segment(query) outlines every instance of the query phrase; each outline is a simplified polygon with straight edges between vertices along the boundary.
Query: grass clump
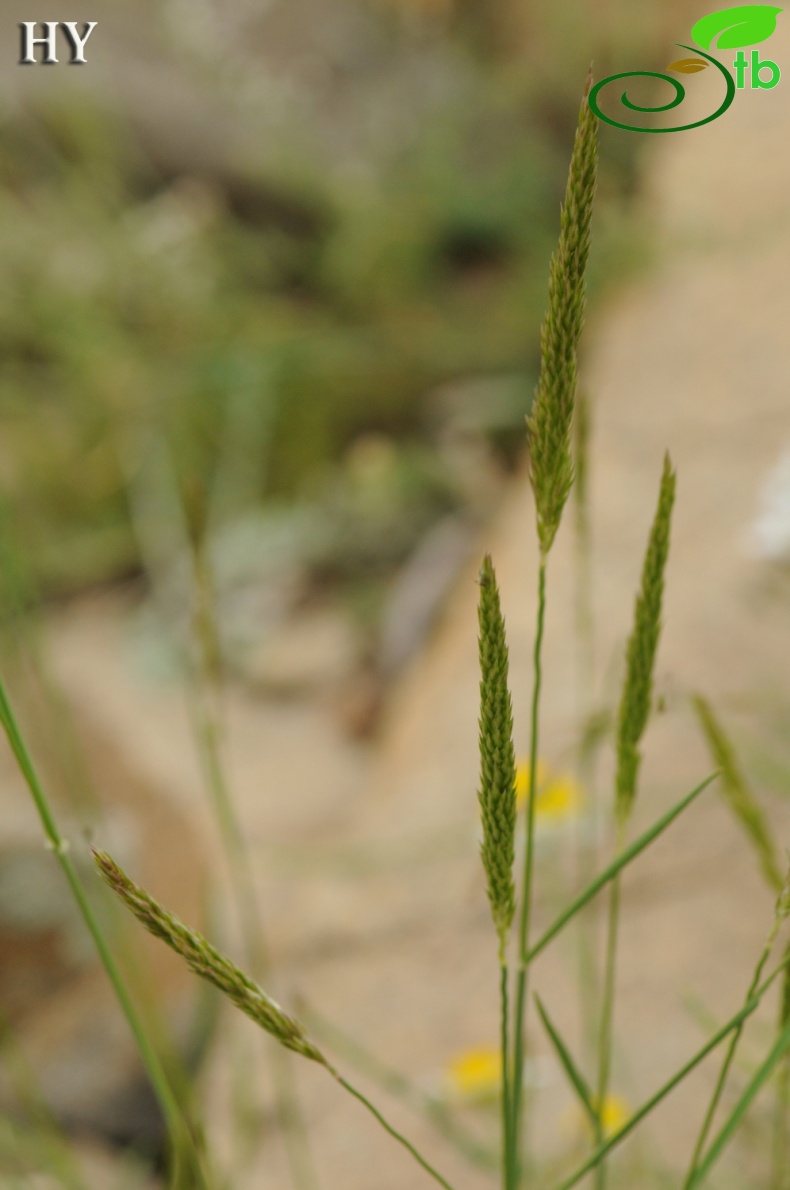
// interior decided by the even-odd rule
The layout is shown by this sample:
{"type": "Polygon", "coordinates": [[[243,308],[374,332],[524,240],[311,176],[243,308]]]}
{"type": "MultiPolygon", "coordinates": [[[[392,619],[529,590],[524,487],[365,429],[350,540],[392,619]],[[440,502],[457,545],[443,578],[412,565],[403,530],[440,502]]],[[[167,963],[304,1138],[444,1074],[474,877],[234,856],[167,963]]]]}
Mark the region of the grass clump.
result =
{"type": "MultiPolygon", "coordinates": [[[[771,928],[740,1008],[635,1110],[615,1124],[607,1115],[615,1019],[615,979],[622,873],[690,806],[714,778],[703,780],[629,844],[627,837],[641,768],[640,747],[650,716],[676,478],[666,454],[626,654],[626,668],[615,734],[614,858],[593,877],[576,888],[552,924],[533,940],[535,819],[547,565],[573,481],[572,439],[577,382],[577,352],[584,319],[586,269],[596,180],[597,124],[583,98],[562,214],[559,245],[551,265],[548,312],[542,331],[540,380],[528,422],[530,465],[539,547],[529,770],[523,820],[519,823],[508,647],[493,560],[486,554],[479,574],[480,744],[479,800],[482,822],[482,864],[498,948],[500,1013],[500,1051],[488,1065],[499,1072],[501,1083],[501,1141],[498,1174],[503,1190],[543,1185],[530,1149],[524,1087],[527,1054],[530,970],[535,959],[601,890],[608,889],[609,909],[595,1077],[590,1078],[543,997],[535,996],[538,1016],[594,1135],[591,1149],[571,1171],[561,1169],[550,1181],[550,1190],[569,1190],[592,1172],[597,1190],[606,1186],[608,1155],[726,1039],[730,1039],[682,1190],[700,1186],[743,1121],[753,1100],[777,1070],[786,1072],[790,1045],[788,976],[790,951],[766,974],[773,950],[790,910],[790,882],[782,882],[771,928]],[[776,1037],[711,1141],[713,1126],[745,1023],[781,977],[785,985],[776,1037]],[[513,873],[519,829],[524,837],[524,877],[518,888],[513,873]]],[[[93,852],[101,878],[146,929],[176,952],[199,977],[209,982],[285,1049],[322,1067],[346,1092],[357,1099],[438,1185],[453,1190],[446,1178],[335,1066],[297,1017],[283,1010],[255,979],[133,881],[105,851],[93,852]]],[[[761,855],[766,877],[776,886],[778,873],[769,831],[747,797],[732,754],[706,703],[698,699],[696,707],[734,807],[761,855]]],[[[140,1036],[133,1006],[115,976],[111,953],[87,906],[86,920],[112,979],[173,1132],[174,1152],[186,1136],[199,1151],[145,1036],[140,1036]]],[[[81,907],[88,905],[1,686],[0,717],[39,811],[47,838],[81,907]]],[[[782,1185],[782,1131],[788,1096],[786,1080],[777,1108],[774,1184],[782,1185]]],[[[215,1185],[197,1161],[194,1184],[213,1190],[215,1185]]],[[[428,1109],[423,1099],[396,1077],[397,1091],[428,1109]]],[[[207,647],[204,651],[206,693],[215,693],[207,647]]],[[[231,823],[229,852],[238,858],[244,851],[231,823]]]]}

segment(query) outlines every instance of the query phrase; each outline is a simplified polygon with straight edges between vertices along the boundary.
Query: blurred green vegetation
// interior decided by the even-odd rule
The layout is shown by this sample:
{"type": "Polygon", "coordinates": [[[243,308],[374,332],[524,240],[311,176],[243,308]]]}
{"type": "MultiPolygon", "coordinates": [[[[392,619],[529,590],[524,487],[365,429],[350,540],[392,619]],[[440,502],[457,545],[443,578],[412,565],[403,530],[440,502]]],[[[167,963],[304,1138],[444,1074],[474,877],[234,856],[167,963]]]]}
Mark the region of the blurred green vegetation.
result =
{"type": "MultiPolygon", "coordinates": [[[[381,11],[391,60],[420,53],[438,83],[407,139],[386,141],[354,164],[311,141],[299,110],[262,134],[260,159],[245,159],[236,171],[184,165],[151,153],[130,119],[83,91],[67,91],[5,114],[0,166],[5,182],[0,195],[0,490],[42,591],[54,593],[135,572],[140,564],[126,496],[137,463],[128,443],[151,431],[167,441],[181,485],[205,487],[220,523],[274,500],[324,499],[356,438],[384,434],[411,458],[431,441],[430,395],[442,385],[481,377],[506,378],[513,398],[477,421],[505,460],[513,455],[534,384],[546,275],[584,74],[561,66],[514,69],[470,48],[471,7],[465,22],[426,43],[381,11]]],[[[639,252],[622,207],[634,184],[633,143],[605,137],[607,202],[598,226],[594,281],[610,276],[639,252]]],[[[444,508],[433,482],[421,486],[431,507],[444,508]]],[[[244,116],[254,132],[255,105],[244,116]]]]}

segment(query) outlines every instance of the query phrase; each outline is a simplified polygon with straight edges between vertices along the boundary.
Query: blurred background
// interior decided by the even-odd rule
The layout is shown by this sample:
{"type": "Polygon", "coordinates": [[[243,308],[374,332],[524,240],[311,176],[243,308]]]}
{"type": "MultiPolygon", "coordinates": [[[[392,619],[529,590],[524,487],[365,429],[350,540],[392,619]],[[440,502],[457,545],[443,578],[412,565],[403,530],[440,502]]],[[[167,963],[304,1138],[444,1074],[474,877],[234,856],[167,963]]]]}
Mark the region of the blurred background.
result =
{"type": "MultiPolygon", "coordinates": [[[[474,569],[486,541],[526,552],[509,597],[517,625],[517,709],[527,704],[532,533],[524,477],[524,419],[535,383],[549,263],[585,74],[664,67],[699,12],[686,1],[642,7],[602,0],[583,13],[569,0],[225,0],[109,2],[92,12],[45,0],[33,11],[17,0],[2,11],[4,43],[14,46],[20,20],[97,20],[82,67],[8,68],[0,81],[0,594],[3,668],[89,884],[88,833],[167,903],[244,955],[244,924],[233,895],[234,847],[248,843],[275,988],[344,1022],[395,1064],[406,1053],[420,1097],[441,1102],[452,1054],[495,1037],[487,913],[476,866],[474,569]],[[239,830],[221,833],[224,796],[235,803],[239,830]],[[444,981],[426,1007],[426,989],[441,966],[444,981]]],[[[154,1184],[162,1127],[120,1020],[50,861],[9,756],[3,758],[3,832],[0,838],[0,1005],[5,1033],[0,1174],[23,1186],[75,1185],[57,1164],[78,1151],[87,1185],[154,1184]]],[[[386,1154],[376,1190],[423,1183],[311,1070],[298,1076],[321,1177],[289,1168],[267,1049],[240,1026],[242,1040],[167,956],[140,946],[96,895],[143,1002],[155,1003],[202,1088],[231,1185],[370,1187],[370,1162],[386,1154]],[[234,1076],[255,1044],[259,1062],[240,1089],[234,1076]]],[[[600,183],[591,266],[589,344],[614,317],[622,335],[590,371],[590,388],[605,393],[615,374],[635,383],[620,400],[653,431],[664,401],[666,338],[632,376],[616,352],[651,275],[662,273],[671,245],[716,246],[705,208],[731,179],[684,173],[701,141],[676,149],[602,127],[600,183]]],[[[604,627],[601,701],[609,699],[646,523],[621,524],[653,491],[666,441],[655,432],[625,467],[635,425],[603,403],[601,441],[616,515],[609,528],[628,560],[602,550],[618,590],[598,595],[604,627]]],[[[555,759],[568,766],[584,700],[570,694],[573,666],[561,649],[555,759]]],[[[754,457],[754,476],[766,471],[782,416],[776,414],[754,457]]],[[[547,1151],[567,1141],[563,1108],[549,1109],[547,1151]]],[[[708,157],[723,165],[733,153],[710,132],[708,157]]],[[[484,1159],[460,1184],[493,1184],[484,1159]]],[[[690,295],[675,332],[705,308],[690,295]]],[[[714,322],[699,366],[708,361],[719,333],[714,322]]]]}

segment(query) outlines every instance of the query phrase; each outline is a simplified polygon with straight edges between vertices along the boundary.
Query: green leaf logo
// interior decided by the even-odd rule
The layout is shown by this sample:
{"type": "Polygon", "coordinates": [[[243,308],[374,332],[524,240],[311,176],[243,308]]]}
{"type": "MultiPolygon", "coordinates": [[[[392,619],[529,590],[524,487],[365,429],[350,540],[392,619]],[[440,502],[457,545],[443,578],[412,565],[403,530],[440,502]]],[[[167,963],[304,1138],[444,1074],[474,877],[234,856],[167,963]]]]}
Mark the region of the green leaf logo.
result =
{"type": "Polygon", "coordinates": [[[667,66],[667,70],[683,73],[694,73],[702,70],[708,68],[708,63],[702,59],[698,58],[686,58],[675,61],[667,66]]]}
{"type": "Polygon", "coordinates": [[[716,50],[746,47],[761,42],[769,38],[775,32],[777,17],[782,8],[770,5],[742,5],[717,11],[702,18],[693,26],[691,33],[697,44],[706,49],[711,49],[714,39],[718,38],[716,50]]]}

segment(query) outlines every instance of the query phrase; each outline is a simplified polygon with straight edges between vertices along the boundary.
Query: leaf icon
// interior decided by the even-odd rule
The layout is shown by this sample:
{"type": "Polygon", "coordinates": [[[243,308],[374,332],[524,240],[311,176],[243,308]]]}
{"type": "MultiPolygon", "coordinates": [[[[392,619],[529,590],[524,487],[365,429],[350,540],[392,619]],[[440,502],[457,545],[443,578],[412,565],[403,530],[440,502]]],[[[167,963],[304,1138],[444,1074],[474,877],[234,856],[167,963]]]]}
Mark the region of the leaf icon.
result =
{"type": "Polygon", "coordinates": [[[713,12],[696,22],[690,33],[698,45],[709,50],[718,35],[716,49],[740,48],[762,42],[771,36],[775,30],[777,18],[782,8],[770,5],[741,5],[713,12]]]}
{"type": "Polygon", "coordinates": [[[698,58],[685,58],[676,61],[668,65],[667,70],[684,73],[694,73],[702,70],[708,67],[708,63],[702,59],[698,58]]]}

